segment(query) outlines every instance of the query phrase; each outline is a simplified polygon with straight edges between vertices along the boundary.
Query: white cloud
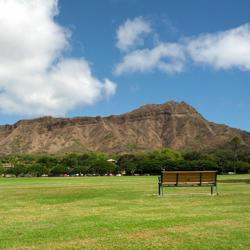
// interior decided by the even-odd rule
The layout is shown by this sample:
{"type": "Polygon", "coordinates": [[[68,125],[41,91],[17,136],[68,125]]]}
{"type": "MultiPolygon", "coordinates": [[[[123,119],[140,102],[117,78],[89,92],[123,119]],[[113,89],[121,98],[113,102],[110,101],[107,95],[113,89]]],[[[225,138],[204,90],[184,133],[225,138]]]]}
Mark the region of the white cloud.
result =
{"type": "Polygon", "coordinates": [[[104,89],[106,93],[107,98],[108,98],[116,93],[116,91],[117,85],[113,82],[108,79],[105,79],[104,84],[105,82],[104,87],[104,89]]]}
{"type": "Polygon", "coordinates": [[[132,20],[128,19],[125,23],[118,28],[117,33],[117,42],[116,46],[121,50],[123,51],[127,51],[132,48],[134,48],[139,45],[143,45],[144,41],[143,40],[144,35],[145,35],[151,32],[151,30],[150,23],[142,18],[138,17],[132,20]]]}
{"type": "Polygon", "coordinates": [[[233,29],[215,33],[209,33],[194,37],[183,39],[176,43],[160,43],[150,49],[146,48],[138,50],[131,51],[125,54],[121,62],[115,66],[114,74],[119,75],[126,73],[143,72],[158,70],[168,74],[179,73],[183,71],[187,62],[191,60],[198,65],[203,64],[211,66],[216,69],[225,69],[237,68],[241,70],[250,71],[250,24],[245,24],[233,29]]]}
{"type": "Polygon", "coordinates": [[[223,69],[238,68],[242,70],[250,70],[250,24],[246,24],[236,28],[221,32],[215,33],[206,34],[190,39],[187,43],[187,50],[192,59],[197,63],[206,64],[211,66],[217,69],[223,69]]]}
{"type": "Polygon", "coordinates": [[[104,96],[109,96],[115,94],[116,85],[108,79],[101,81],[93,76],[88,62],[84,59],[65,58],[63,54],[70,46],[70,32],[55,22],[54,18],[58,13],[58,4],[57,0],[0,0],[0,92],[0,112],[7,114],[42,115],[63,115],[77,105],[89,105],[93,104],[104,96]]]}
{"type": "Polygon", "coordinates": [[[169,74],[173,73],[177,73],[183,71],[184,67],[185,59],[185,55],[181,45],[172,43],[162,43],[151,49],[147,49],[137,50],[132,52],[125,55],[121,63],[116,66],[114,72],[116,75],[120,75],[124,73],[139,72],[148,72],[156,69],[169,74]]]}

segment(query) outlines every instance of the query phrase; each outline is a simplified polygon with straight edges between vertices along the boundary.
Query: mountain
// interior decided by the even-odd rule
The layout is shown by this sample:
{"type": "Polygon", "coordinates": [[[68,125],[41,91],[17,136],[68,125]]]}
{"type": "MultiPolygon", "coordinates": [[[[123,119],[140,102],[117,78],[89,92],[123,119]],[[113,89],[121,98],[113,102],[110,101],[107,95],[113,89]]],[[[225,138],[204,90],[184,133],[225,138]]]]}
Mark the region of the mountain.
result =
{"type": "Polygon", "coordinates": [[[31,153],[48,153],[71,152],[80,152],[88,150],[92,150],[108,152],[127,152],[143,150],[158,149],[166,147],[177,149],[200,149],[211,148],[225,145],[235,136],[239,136],[246,145],[250,146],[250,133],[237,129],[231,128],[225,125],[221,125],[210,122],[205,119],[192,107],[184,102],[176,102],[172,101],[162,104],[158,104],[146,105],[126,114],[103,117],[91,117],[61,118],[45,117],[29,120],[22,120],[12,125],[6,125],[0,126],[0,154],[31,153]]]}

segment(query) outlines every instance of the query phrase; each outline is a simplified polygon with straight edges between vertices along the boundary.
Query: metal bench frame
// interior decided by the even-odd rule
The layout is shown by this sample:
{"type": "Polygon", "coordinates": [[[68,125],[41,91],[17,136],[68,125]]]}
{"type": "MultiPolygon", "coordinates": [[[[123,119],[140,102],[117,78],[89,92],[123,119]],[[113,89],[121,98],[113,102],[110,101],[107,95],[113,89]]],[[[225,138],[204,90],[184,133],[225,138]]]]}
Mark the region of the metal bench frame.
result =
{"type": "Polygon", "coordinates": [[[158,177],[159,182],[158,183],[158,193],[159,195],[163,195],[163,188],[166,187],[210,187],[211,189],[211,195],[215,194],[214,193],[214,188],[215,186],[216,195],[218,195],[217,182],[217,171],[163,171],[160,177],[158,177]],[[193,181],[189,181],[188,177],[185,181],[179,181],[179,177],[187,177],[193,174],[197,175],[199,176],[199,180],[193,181]],[[176,178],[171,183],[165,182],[163,182],[165,176],[165,178],[170,174],[174,174],[176,178]],[[208,173],[215,176],[213,176],[213,180],[207,181],[203,181],[203,176],[208,173]]]}

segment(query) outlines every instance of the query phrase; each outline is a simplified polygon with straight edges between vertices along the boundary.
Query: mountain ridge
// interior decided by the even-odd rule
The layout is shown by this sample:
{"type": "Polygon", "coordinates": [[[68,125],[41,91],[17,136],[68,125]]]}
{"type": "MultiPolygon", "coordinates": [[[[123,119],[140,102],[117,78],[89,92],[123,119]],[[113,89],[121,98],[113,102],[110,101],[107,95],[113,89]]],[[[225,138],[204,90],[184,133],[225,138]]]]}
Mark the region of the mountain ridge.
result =
{"type": "Polygon", "coordinates": [[[250,133],[239,129],[233,128],[223,124],[217,124],[206,120],[195,108],[184,102],[179,102],[172,101],[161,104],[147,104],[140,107],[127,113],[119,115],[88,117],[60,118],[56,118],[49,116],[31,119],[21,120],[12,125],[0,125],[0,153],[5,154],[28,153],[48,153],[71,152],[80,152],[88,150],[94,150],[107,152],[111,153],[158,149],[166,147],[177,149],[205,149],[205,148],[221,146],[227,143],[235,136],[240,137],[245,145],[250,145],[250,133]]]}

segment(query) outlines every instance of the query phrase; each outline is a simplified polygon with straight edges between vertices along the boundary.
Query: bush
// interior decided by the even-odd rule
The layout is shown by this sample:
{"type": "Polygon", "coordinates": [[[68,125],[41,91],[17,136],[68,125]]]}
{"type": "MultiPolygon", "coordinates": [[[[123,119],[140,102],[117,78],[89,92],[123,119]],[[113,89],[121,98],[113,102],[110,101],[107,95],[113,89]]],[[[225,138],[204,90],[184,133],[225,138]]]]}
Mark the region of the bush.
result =
{"type": "Polygon", "coordinates": [[[116,169],[116,166],[112,163],[109,162],[105,160],[99,160],[95,162],[94,162],[90,168],[90,171],[94,174],[102,175],[107,174],[114,173],[116,169]]]}
{"type": "Polygon", "coordinates": [[[119,157],[117,164],[121,170],[125,170],[127,174],[129,174],[133,175],[138,169],[139,164],[138,163],[136,156],[132,154],[126,154],[119,157]]]}
{"type": "Polygon", "coordinates": [[[187,171],[204,170],[219,170],[217,163],[215,161],[207,160],[196,160],[190,161],[186,160],[182,160],[180,161],[168,161],[165,166],[164,168],[165,170],[180,171],[187,171]]]}
{"type": "Polygon", "coordinates": [[[229,161],[231,162],[225,162],[223,165],[223,169],[225,173],[230,172],[234,172],[235,169],[237,174],[242,174],[250,172],[250,164],[248,163],[239,161],[235,162],[229,161]]]}
{"type": "Polygon", "coordinates": [[[66,175],[64,174],[69,174],[69,170],[70,172],[69,168],[62,165],[58,165],[60,164],[57,165],[51,169],[50,174],[55,176],[66,175]]]}
{"type": "Polygon", "coordinates": [[[25,175],[27,172],[26,166],[22,164],[18,163],[20,164],[17,164],[13,167],[5,169],[4,174],[6,174],[13,175],[17,177],[23,175],[25,175]]]}
{"type": "Polygon", "coordinates": [[[4,169],[0,164],[0,175],[4,174],[4,169]]]}
{"type": "Polygon", "coordinates": [[[72,169],[71,169],[70,173],[73,174],[87,174],[89,171],[90,167],[88,166],[78,166],[76,167],[72,169]]]}
{"type": "Polygon", "coordinates": [[[48,171],[46,167],[40,164],[36,163],[34,164],[33,164],[27,167],[27,169],[26,173],[36,177],[39,177],[43,175],[44,174],[48,174],[48,171]]]}
{"type": "Polygon", "coordinates": [[[211,161],[215,160],[215,157],[212,155],[207,154],[209,153],[199,152],[194,151],[190,151],[183,154],[184,161],[185,160],[190,161],[199,160],[203,160],[207,161],[205,160],[211,161]]]}

